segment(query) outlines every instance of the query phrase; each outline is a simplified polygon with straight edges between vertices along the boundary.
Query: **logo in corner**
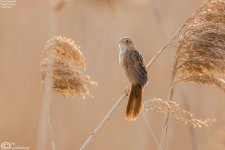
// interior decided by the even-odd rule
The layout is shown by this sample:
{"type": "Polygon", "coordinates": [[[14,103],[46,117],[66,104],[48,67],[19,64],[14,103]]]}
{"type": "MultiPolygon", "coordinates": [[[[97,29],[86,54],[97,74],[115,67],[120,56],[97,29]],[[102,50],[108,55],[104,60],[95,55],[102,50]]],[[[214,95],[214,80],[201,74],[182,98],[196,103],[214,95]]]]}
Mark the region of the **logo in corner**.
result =
{"type": "Polygon", "coordinates": [[[30,147],[18,145],[16,143],[12,142],[2,142],[1,145],[2,150],[29,150],[30,148],[30,147]]]}
{"type": "Polygon", "coordinates": [[[11,143],[7,142],[3,142],[1,145],[1,147],[3,150],[7,150],[11,149],[11,143]]]}

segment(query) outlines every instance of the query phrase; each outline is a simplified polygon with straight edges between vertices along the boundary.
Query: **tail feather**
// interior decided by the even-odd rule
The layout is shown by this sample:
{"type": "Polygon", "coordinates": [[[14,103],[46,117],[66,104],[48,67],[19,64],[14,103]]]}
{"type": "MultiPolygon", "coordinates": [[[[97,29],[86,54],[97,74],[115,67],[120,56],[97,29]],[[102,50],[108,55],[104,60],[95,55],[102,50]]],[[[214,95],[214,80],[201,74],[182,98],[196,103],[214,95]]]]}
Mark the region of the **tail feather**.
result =
{"type": "Polygon", "coordinates": [[[130,121],[135,120],[136,120],[138,116],[141,112],[143,103],[142,100],[142,86],[139,84],[135,85],[132,85],[131,90],[129,97],[128,103],[126,111],[126,119],[130,121]]]}

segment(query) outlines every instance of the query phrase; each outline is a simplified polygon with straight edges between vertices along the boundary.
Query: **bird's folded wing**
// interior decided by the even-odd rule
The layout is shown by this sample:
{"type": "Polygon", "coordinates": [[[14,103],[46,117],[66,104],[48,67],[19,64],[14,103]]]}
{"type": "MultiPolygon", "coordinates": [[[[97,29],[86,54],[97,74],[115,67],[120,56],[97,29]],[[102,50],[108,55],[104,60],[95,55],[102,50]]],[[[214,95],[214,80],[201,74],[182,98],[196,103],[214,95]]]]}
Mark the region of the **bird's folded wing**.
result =
{"type": "Polygon", "coordinates": [[[147,72],[143,62],[142,56],[140,55],[138,51],[134,50],[133,50],[130,55],[128,59],[129,63],[127,63],[126,72],[128,76],[132,82],[133,83],[138,83],[142,86],[144,86],[146,83],[148,79],[147,78],[147,72]]]}

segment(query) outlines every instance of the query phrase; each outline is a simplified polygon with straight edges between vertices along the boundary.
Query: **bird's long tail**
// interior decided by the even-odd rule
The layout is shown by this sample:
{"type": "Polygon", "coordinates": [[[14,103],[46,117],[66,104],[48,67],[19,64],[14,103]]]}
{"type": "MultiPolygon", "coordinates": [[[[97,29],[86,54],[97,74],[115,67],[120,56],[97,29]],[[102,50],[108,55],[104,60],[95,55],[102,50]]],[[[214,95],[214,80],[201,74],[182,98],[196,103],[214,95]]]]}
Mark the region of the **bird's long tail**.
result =
{"type": "Polygon", "coordinates": [[[142,100],[142,86],[139,84],[135,85],[132,85],[131,90],[129,97],[128,103],[126,111],[126,119],[130,121],[136,120],[138,116],[141,112],[143,103],[142,100]]]}

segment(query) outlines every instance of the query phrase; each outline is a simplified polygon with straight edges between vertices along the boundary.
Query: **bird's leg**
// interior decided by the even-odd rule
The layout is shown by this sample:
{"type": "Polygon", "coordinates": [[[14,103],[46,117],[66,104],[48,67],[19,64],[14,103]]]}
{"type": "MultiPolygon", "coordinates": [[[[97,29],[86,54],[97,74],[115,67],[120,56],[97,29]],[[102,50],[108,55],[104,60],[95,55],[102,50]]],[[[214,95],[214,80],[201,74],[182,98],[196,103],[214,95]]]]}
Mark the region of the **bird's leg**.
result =
{"type": "Polygon", "coordinates": [[[129,95],[131,86],[129,84],[124,90],[124,92],[126,95],[127,97],[129,95]]]}

